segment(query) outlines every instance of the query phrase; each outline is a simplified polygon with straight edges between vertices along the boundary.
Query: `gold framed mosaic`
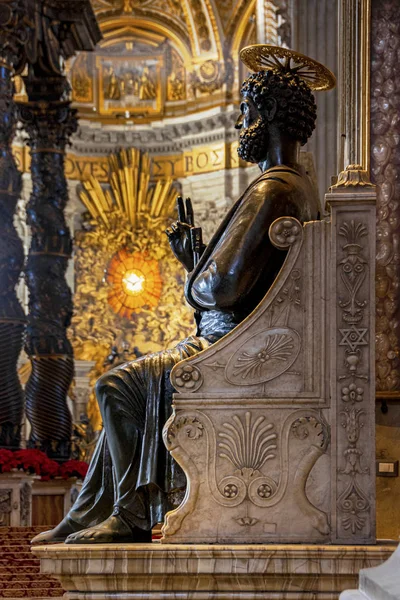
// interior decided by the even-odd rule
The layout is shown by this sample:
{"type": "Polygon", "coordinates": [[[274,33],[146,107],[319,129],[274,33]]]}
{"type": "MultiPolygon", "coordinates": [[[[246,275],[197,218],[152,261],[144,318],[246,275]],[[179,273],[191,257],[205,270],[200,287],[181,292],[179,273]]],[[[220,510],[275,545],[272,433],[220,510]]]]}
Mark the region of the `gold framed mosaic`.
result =
{"type": "Polygon", "coordinates": [[[123,116],[129,118],[129,116],[161,116],[164,102],[161,81],[162,74],[164,70],[164,59],[163,55],[112,56],[108,55],[96,56],[96,65],[98,76],[99,114],[110,116],[123,116]]]}

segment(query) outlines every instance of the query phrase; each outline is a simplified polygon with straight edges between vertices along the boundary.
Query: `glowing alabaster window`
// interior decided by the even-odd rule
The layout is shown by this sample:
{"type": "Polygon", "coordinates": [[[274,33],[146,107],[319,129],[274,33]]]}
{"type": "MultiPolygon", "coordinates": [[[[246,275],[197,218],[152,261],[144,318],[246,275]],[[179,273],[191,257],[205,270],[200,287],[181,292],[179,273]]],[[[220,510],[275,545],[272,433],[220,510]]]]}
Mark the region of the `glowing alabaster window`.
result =
{"type": "Polygon", "coordinates": [[[157,260],[151,259],[147,253],[131,252],[125,248],[116,253],[112,258],[108,266],[106,274],[106,280],[111,287],[108,296],[108,302],[114,312],[123,317],[130,318],[131,313],[139,310],[144,307],[153,308],[157,306],[160,299],[162,288],[162,281],[157,260]]]}
{"type": "Polygon", "coordinates": [[[145,277],[140,271],[136,270],[132,270],[126,272],[122,279],[123,288],[128,295],[135,295],[143,293],[145,282],[145,277]]]}

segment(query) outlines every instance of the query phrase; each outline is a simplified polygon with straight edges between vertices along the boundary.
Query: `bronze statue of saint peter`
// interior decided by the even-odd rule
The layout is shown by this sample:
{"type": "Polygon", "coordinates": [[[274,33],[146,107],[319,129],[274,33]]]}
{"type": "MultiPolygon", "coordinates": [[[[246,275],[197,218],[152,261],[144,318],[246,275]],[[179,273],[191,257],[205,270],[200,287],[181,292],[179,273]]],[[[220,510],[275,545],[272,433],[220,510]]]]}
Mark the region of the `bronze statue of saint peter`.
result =
{"type": "MultiPolygon", "coordinates": [[[[309,139],[315,126],[316,104],[307,78],[290,67],[290,61],[286,58],[281,66],[277,59],[272,65],[248,77],[241,88],[242,101],[236,127],[240,132],[239,155],[243,160],[259,164],[261,173],[232,207],[208,245],[197,248],[198,260],[195,265],[191,231],[194,225],[191,203],[178,202],[179,220],[166,231],[173,252],[188,272],[185,296],[196,312],[197,332],[170,349],[149,355],[119,366],[103,375],[96,384],[96,392],[104,425],[82,489],[70,512],[57,527],[34,538],[33,543],[61,542],[74,543],[149,542],[153,525],[162,520],[169,507],[169,492],[185,487],[184,474],[165,449],[162,439],[162,428],[170,415],[173,390],[169,378],[172,367],[184,358],[195,354],[215,343],[249,315],[266,294],[283,263],[284,254],[271,245],[268,233],[271,223],[280,216],[292,216],[303,222],[318,219],[318,203],[314,189],[299,161],[300,148],[309,139]]],[[[269,53],[268,46],[258,46],[259,52],[269,53]]]]}

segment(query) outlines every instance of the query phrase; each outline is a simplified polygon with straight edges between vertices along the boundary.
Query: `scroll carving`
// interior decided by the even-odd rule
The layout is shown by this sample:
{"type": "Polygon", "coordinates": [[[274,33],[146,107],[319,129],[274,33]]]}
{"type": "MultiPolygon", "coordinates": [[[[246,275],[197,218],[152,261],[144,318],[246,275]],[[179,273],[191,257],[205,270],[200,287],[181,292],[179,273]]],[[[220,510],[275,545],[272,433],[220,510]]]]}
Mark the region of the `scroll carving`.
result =
{"type": "Polygon", "coordinates": [[[219,425],[213,422],[209,411],[190,411],[180,410],[170,418],[164,430],[164,438],[170,451],[187,475],[188,488],[184,502],[179,508],[169,514],[163,531],[166,542],[171,535],[178,535],[184,523],[207,495],[200,492],[203,485],[211,494],[216,516],[225,518],[236,523],[243,532],[231,533],[238,542],[248,528],[266,528],[273,532],[277,529],[275,521],[295,502],[297,516],[307,520],[309,526],[324,537],[330,531],[327,516],[310,502],[305,491],[310,472],[318,459],[325,453],[329,443],[329,429],[323,418],[315,411],[295,411],[282,422],[278,423],[269,422],[268,413],[251,410],[235,412],[226,420],[221,421],[219,425]],[[274,515],[270,523],[270,514],[274,515]]]}

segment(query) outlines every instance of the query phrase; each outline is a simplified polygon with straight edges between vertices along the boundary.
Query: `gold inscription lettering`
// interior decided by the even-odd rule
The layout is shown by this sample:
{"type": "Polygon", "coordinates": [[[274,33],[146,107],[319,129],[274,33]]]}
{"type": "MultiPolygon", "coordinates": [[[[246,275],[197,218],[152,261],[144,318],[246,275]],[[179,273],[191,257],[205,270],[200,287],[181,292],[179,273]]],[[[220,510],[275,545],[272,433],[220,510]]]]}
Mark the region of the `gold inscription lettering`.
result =
{"type": "Polygon", "coordinates": [[[206,152],[202,152],[197,155],[196,160],[196,165],[199,170],[203,170],[208,166],[209,160],[209,156],[206,152]]]}
{"type": "Polygon", "coordinates": [[[186,156],[185,157],[185,173],[186,175],[193,172],[193,157],[189,155],[188,155],[186,156]]]}

